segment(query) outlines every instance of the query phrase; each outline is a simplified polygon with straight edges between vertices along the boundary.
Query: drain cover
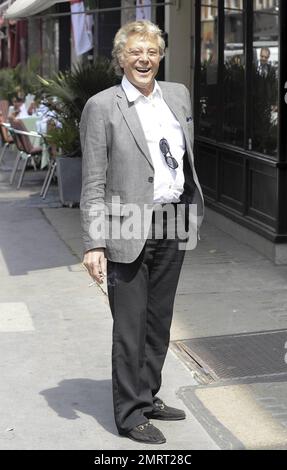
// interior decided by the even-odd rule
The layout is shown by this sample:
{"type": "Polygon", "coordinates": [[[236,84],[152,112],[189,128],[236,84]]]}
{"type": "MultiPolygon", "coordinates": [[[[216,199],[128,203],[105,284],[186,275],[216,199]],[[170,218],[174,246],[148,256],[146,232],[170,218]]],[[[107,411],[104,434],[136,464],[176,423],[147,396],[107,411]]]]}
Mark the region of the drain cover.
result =
{"type": "Polygon", "coordinates": [[[202,373],[210,376],[214,380],[218,380],[242,378],[287,374],[287,330],[275,330],[277,331],[259,332],[253,333],[192,339],[176,342],[177,349],[183,354],[187,356],[186,359],[192,359],[197,366],[197,371],[200,367],[202,373]]]}

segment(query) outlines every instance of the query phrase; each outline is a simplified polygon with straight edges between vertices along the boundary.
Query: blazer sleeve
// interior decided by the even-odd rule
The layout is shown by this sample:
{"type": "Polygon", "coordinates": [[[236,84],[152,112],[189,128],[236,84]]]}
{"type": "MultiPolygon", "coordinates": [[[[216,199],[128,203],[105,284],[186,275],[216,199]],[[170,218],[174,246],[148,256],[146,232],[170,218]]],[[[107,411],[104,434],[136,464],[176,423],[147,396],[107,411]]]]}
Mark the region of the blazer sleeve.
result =
{"type": "Polygon", "coordinates": [[[104,208],[107,164],[107,148],[105,122],[99,105],[94,98],[90,98],[86,104],[81,117],[80,126],[80,133],[82,152],[82,187],[80,204],[81,220],[83,235],[84,249],[85,251],[106,246],[105,223],[105,212],[104,208]]]}

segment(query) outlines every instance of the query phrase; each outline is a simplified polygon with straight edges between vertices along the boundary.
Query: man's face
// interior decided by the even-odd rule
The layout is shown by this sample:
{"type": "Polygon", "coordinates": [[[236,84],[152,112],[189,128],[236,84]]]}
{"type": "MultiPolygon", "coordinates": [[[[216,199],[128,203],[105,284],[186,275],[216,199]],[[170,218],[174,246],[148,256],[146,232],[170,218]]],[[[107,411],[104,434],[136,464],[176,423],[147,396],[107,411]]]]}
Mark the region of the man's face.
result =
{"type": "Polygon", "coordinates": [[[261,64],[267,64],[269,59],[269,55],[268,51],[264,50],[261,50],[260,56],[260,60],[261,64]]]}
{"type": "Polygon", "coordinates": [[[129,37],[119,63],[123,69],[126,76],[129,81],[147,97],[153,90],[154,86],[154,79],[158,72],[160,61],[160,57],[158,41],[158,37],[149,36],[145,38],[137,34],[129,35],[129,37]]]}

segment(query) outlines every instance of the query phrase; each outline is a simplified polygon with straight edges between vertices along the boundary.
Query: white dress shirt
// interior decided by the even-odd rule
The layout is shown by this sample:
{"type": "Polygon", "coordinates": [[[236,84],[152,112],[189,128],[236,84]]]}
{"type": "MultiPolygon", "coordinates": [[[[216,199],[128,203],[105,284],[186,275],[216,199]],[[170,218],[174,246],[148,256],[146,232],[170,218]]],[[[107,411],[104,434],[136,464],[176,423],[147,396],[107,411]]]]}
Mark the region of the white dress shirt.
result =
{"type": "Polygon", "coordinates": [[[29,117],[29,115],[26,108],[25,103],[23,103],[20,108],[20,110],[18,114],[17,113],[17,118],[20,119],[24,118],[29,117]]]}
{"type": "Polygon", "coordinates": [[[154,167],[154,203],[165,203],[178,202],[184,187],[183,156],[185,152],[185,138],[181,127],[178,121],[164,100],[161,89],[156,80],[153,92],[147,97],[142,94],[138,89],[131,84],[125,75],[122,80],[122,86],[129,102],[134,102],[137,113],[144,132],[154,167]],[[158,144],[163,137],[168,141],[172,156],[177,160],[178,168],[174,170],[168,166],[158,144]]]}

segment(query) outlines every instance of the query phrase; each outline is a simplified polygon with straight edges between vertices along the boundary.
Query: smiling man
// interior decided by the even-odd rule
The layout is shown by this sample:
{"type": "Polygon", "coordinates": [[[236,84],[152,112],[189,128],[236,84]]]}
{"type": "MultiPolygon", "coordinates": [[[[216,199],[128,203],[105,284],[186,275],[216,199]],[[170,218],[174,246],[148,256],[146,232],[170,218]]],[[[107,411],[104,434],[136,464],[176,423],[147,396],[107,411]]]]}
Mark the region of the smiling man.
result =
{"type": "Polygon", "coordinates": [[[119,56],[119,63],[124,71],[126,82],[129,82],[147,98],[153,92],[155,83],[154,79],[158,72],[161,57],[159,47],[159,42],[157,37],[150,36],[142,37],[137,34],[131,34],[128,38],[125,47],[121,56],[119,56]]]}
{"type": "Polygon", "coordinates": [[[155,81],[160,62],[164,55],[165,45],[160,28],[148,21],[136,21],[123,26],[115,36],[113,54],[115,69],[122,78],[121,84],[106,90],[89,99],[83,111],[81,122],[81,139],[83,154],[83,175],[81,203],[81,212],[85,251],[83,263],[94,280],[101,283],[107,272],[108,294],[113,320],[112,376],[115,421],[119,434],[142,443],[159,444],[166,442],[164,435],[149,420],[181,420],[185,418],[184,411],[166,405],[158,396],[161,385],[161,374],[169,343],[174,300],[185,250],[180,249],[180,238],[178,230],[170,237],[164,213],[171,208],[176,220],[181,205],[185,210],[192,205],[197,207],[196,223],[200,226],[203,216],[203,196],[194,167],[193,154],[193,124],[189,92],[184,85],[155,81]],[[144,218],[145,230],[134,230],[134,236],[123,230],[116,236],[111,235],[110,228],[117,222],[120,229],[127,224],[131,204],[135,205],[140,216],[134,224],[137,229],[144,218]],[[106,232],[93,230],[100,215],[101,220],[107,216],[106,232]],[[155,235],[158,225],[158,217],[160,213],[161,237],[155,235]],[[112,208],[112,213],[105,214],[104,207],[112,208]],[[145,217],[147,207],[151,207],[150,216],[145,217]]]}

